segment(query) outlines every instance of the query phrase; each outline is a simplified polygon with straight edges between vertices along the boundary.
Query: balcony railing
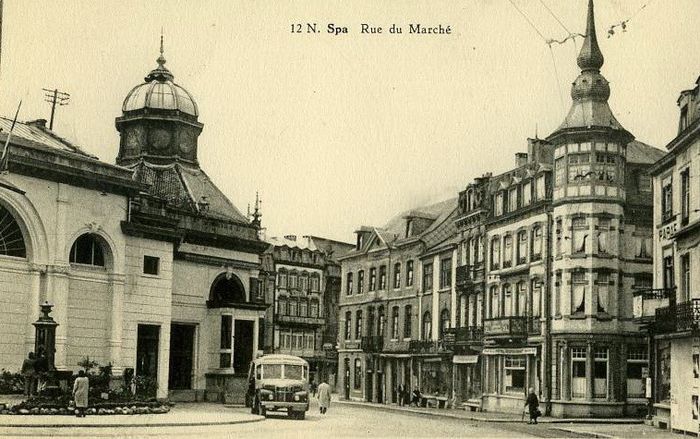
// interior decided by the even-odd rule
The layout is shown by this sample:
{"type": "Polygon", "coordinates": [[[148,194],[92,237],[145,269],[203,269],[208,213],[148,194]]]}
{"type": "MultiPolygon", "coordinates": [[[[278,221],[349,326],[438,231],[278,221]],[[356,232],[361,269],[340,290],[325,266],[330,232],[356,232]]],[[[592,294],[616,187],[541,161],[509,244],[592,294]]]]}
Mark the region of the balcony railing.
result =
{"type": "Polygon", "coordinates": [[[675,295],[675,288],[662,288],[660,289],[646,289],[633,291],[633,315],[635,319],[651,319],[655,317],[655,313],[658,308],[670,306],[669,299],[675,295]]]}
{"type": "Polygon", "coordinates": [[[438,353],[440,350],[440,342],[433,340],[411,340],[409,343],[409,351],[412,353],[422,353],[429,354],[438,353]]]}
{"type": "Polygon", "coordinates": [[[325,318],[321,317],[296,316],[283,314],[279,314],[276,316],[278,323],[283,323],[300,325],[309,326],[319,326],[325,324],[325,318]]]}
{"type": "Polygon", "coordinates": [[[655,310],[655,327],[657,333],[667,333],[691,331],[692,332],[699,332],[700,326],[700,299],[693,299],[683,303],[670,305],[665,307],[659,308],[655,310]]]}
{"type": "Polygon", "coordinates": [[[504,317],[488,319],[484,320],[484,337],[500,337],[504,336],[511,337],[526,337],[528,334],[528,324],[531,318],[520,316],[512,316],[508,317],[504,317]]]}
{"type": "Polygon", "coordinates": [[[469,327],[463,327],[446,329],[444,337],[446,347],[449,347],[454,345],[469,344],[480,344],[483,339],[483,326],[471,326],[469,327]]]}
{"type": "Polygon", "coordinates": [[[383,348],[384,337],[380,336],[366,336],[361,338],[361,349],[365,352],[382,352],[383,348]]]}
{"type": "Polygon", "coordinates": [[[474,265],[466,265],[458,266],[456,270],[456,288],[463,290],[469,288],[472,284],[476,282],[479,277],[483,277],[483,263],[478,263],[474,265]]]}

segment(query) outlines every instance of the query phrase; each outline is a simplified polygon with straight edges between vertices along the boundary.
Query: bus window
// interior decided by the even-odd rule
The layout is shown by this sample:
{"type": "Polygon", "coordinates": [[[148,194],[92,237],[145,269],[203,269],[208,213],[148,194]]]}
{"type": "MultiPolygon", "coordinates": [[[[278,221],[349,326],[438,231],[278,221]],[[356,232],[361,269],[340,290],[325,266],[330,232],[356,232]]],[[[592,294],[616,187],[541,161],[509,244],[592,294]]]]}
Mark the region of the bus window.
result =
{"type": "Polygon", "coordinates": [[[256,367],[256,371],[255,378],[258,380],[262,379],[262,365],[257,365],[256,367]]]}
{"type": "Polygon", "coordinates": [[[303,371],[304,367],[300,365],[293,365],[285,364],[285,379],[298,380],[304,380],[304,373],[303,371]]]}

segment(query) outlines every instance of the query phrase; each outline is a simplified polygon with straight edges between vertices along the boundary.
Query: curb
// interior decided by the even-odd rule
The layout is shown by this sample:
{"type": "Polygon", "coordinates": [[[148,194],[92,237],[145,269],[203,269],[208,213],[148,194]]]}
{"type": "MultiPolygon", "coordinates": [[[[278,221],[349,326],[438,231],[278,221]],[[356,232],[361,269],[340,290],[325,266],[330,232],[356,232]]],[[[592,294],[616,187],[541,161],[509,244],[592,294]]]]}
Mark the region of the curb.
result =
{"type": "Polygon", "coordinates": [[[132,428],[155,427],[189,427],[204,426],[231,425],[261,422],[267,418],[261,417],[257,417],[253,419],[249,419],[229,421],[215,421],[193,422],[173,423],[175,422],[155,423],[125,424],[39,424],[0,424],[0,428],[59,428],[132,428]]]}
{"type": "Polygon", "coordinates": [[[608,434],[592,432],[572,429],[568,429],[563,427],[552,427],[549,429],[557,430],[569,433],[573,433],[581,435],[586,435],[593,438],[612,439],[616,436],[608,435],[608,434]]]}
{"type": "MultiPolygon", "coordinates": [[[[392,406],[368,404],[360,402],[338,400],[336,403],[359,407],[374,408],[380,410],[402,413],[421,415],[425,416],[446,418],[469,421],[499,423],[523,423],[522,420],[515,418],[490,418],[467,415],[458,415],[449,413],[429,412],[411,409],[400,409],[392,406]]],[[[614,418],[608,419],[593,419],[577,418],[565,419],[552,418],[544,420],[539,420],[539,424],[622,424],[643,424],[644,419],[628,419],[624,418],[618,419],[614,418]]],[[[596,437],[610,437],[605,435],[595,436],[596,437]]],[[[599,433],[590,433],[594,435],[599,433]]]]}

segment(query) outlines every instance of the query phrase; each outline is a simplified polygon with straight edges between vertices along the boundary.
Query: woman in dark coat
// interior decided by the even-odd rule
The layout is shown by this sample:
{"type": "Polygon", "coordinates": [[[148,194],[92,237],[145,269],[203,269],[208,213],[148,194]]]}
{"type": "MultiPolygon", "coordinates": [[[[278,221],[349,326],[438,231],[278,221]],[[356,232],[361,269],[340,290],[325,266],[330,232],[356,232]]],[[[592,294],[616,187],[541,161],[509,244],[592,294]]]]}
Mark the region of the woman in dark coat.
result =
{"type": "Polygon", "coordinates": [[[529,418],[528,424],[537,424],[537,419],[541,413],[539,409],[539,401],[537,396],[535,393],[534,388],[530,388],[528,396],[526,400],[525,405],[528,409],[529,414],[529,418]]]}

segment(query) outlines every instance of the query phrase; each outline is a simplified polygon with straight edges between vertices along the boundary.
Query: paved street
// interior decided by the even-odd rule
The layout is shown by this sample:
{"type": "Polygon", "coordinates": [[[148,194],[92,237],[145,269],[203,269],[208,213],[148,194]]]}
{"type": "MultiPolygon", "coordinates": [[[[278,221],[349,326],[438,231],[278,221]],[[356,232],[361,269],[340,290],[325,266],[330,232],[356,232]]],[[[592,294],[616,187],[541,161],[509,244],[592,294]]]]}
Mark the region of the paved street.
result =
{"type": "MultiPolygon", "coordinates": [[[[608,436],[603,432],[616,431],[623,433],[629,428],[649,428],[642,426],[608,426],[607,430],[599,425],[592,430],[586,425],[571,426],[559,424],[542,424],[535,426],[518,423],[488,423],[388,411],[382,411],[369,407],[359,407],[334,403],[326,416],[318,415],[318,406],[314,401],[305,421],[290,420],[282,415],[273,415],[265,421],[233,425],[216,426],[89,428],[3,428],[0,424],[0,437],[116,437],[125,438],[208,437],[218,438],[241,437],[261,438],[278,437],[318,437],[322,435],[329,437],[470,437],[487,438],[534,437],[593,437],[588,431],[594,431],[604,437],[608,436]],[[564,431],[560,428],[575,428],[579,433],[564,431]]],[[[184,415],[196,420],[201,414],[201,404],[175,408],[184,415]]],[[[624,437],[675,437],[668,433],[650,429],[649,434],[630,431],[624,437]]],[[[246,409],[232,409],[221,406],[206,409],[211,416],[211,410],[226,412],[248,413],[246,409]]],[[[100,422],[108,422],[105,416],[100,422]]],[[[93,422],[99,422],[95,416],[93,422]]]]}

